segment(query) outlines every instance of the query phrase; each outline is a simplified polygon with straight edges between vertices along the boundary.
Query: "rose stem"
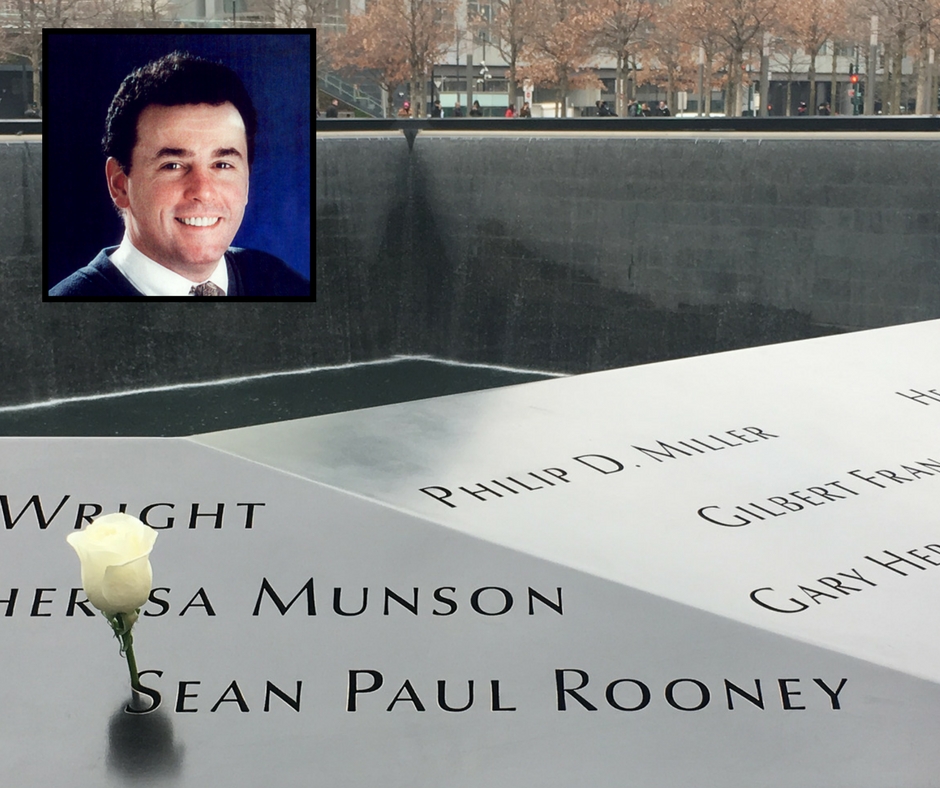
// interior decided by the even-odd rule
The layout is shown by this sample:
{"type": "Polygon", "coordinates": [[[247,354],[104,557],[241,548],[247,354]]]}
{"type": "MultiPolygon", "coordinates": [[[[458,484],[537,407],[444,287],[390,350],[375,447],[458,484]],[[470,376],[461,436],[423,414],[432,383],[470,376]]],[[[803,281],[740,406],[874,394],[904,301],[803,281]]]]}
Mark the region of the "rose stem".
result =
{"type": "Polygon", "coordinates": [[[139,677],[133,647],[133,638],[131,630],[129,629],[121,635],[130,675],[132,689],[140,691],[139,677]]]}

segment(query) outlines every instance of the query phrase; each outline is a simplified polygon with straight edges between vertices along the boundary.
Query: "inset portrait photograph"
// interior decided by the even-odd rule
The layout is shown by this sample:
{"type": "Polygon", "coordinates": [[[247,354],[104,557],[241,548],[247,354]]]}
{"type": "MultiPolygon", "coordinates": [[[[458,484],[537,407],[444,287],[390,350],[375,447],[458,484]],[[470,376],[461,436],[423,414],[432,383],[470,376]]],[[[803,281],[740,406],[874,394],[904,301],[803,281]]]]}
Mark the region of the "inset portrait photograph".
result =
{"type": "Polygon", "coordinates": [[[315,298],[310,259],[310,32],[274,31],[250,34],[227,30],[183,35],[172,31],[45,31],[44,67],[44,300],[226,297],[251,300],[315,298]]]}

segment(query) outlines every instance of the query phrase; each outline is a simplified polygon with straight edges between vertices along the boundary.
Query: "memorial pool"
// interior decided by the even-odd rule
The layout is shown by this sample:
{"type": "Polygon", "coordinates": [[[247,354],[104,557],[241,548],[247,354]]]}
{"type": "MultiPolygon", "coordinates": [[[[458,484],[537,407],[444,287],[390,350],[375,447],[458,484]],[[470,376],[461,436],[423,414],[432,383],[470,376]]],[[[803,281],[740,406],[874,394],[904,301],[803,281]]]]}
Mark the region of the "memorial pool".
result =
{"type": "Polygon", "coordinates": [[[399,357],[373,362],[342,365],[200,383],[148,388],[139,390],[0,408],[0,436],[180,436],[351,410],[533,381],[551,377],[553,373],[492,366],[456,363],[429,357],[399,357]]]}

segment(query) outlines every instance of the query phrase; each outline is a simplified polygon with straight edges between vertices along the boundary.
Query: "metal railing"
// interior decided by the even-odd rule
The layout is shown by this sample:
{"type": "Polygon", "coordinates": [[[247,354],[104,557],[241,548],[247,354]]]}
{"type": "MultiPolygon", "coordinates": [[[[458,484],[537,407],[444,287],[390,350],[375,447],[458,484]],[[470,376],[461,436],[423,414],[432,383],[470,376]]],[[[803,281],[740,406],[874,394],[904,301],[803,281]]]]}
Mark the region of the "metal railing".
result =
{"type": "Polygon", "coordinates": [[[899,132],[940,133],[940,116],[810,116],[806,117],[737,118],[715,117],[634,117],[528,118],[396,119],[318,119],[316,125],[317,132],[342,131],[402,131],[413,136],[422,130],[475,131],[577,132],[587,131],[620,132],[648,131],[663,132],[675,131],[714,132],[742,131],[747,132],[899,132]]]}
{"type": "Polygon", "coordinates": [[[42,134],[42,119],[0,119],[0,135],[5,135],[42,134]]]}
{"type": "Polygon", "coordinates": [[[332,73],[326,73],[318,76],[318,86],[326,92],[339,98],[351,105],[357,107],[370,116],[376,118],[384,118],[384,110],[380,96],[376,97],[369,89],[364,90],[332,73]]]}

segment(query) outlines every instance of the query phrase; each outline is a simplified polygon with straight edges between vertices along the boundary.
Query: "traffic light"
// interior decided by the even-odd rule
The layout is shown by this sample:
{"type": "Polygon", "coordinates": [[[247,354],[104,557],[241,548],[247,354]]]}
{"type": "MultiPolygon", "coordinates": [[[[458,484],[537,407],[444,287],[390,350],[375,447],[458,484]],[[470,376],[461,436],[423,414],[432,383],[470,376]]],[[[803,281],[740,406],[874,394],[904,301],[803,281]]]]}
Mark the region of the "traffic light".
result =
{"type": "Polygon", "coordinates": [[[850,88],[848,92],[852,100],[853,110],[853,115],[857,115],[861,114],[861,86],[859,83],[858,67],[850,63],[849,71],[850,88]]]}

